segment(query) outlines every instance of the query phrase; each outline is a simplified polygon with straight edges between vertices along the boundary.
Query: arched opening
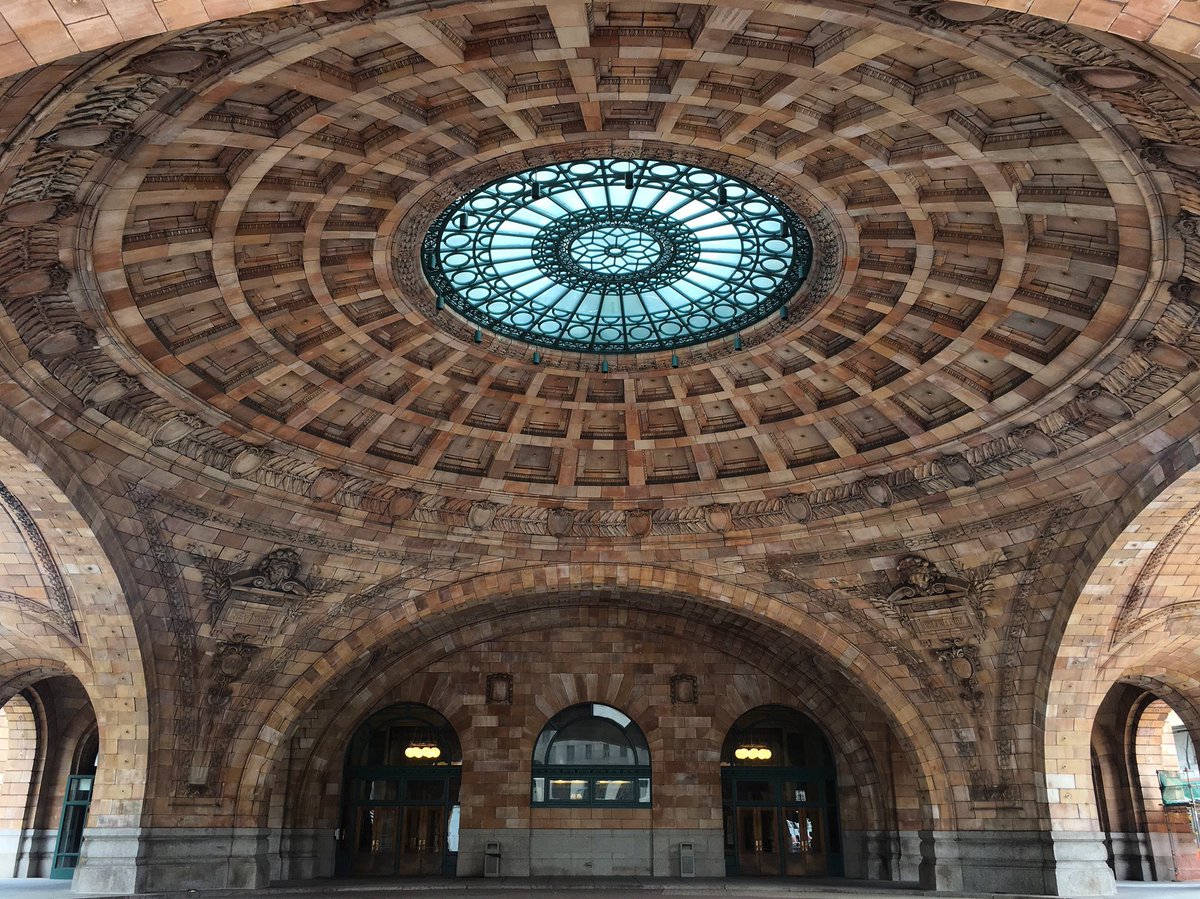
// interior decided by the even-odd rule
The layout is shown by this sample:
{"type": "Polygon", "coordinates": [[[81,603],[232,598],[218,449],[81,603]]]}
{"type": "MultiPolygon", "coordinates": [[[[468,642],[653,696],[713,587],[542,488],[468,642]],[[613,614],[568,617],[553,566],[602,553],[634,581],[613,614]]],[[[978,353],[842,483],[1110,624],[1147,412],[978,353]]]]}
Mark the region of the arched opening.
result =
{"type": "Polygon", "coordinates": [[[71,879],[78,865],[97,770],[99,735],[94,709],[81,683],[71,676],[53,676],[35,680],[9,699],[0,710],[0,870],[2,876],[71,879]]]}
{"type": "Polygon", "coordinates": [[[838,811],[836,767],[828,741],[814,722],[803,714],[781,706],[764,706],[745,713],[731,726],[721,751],[723,811],[727,874],[734,875],[840,876],[843,872],[842,846],[838,811]]]}
{"type": "Polygon", "coordinates": [[[1197,842],[1197,801],[1200,797],[1200,778],[1197,774],[1195,750],[1186,724],[1169,702],[1141,685],[1119,683],[1109,692],[1097,716],[1092,735],[1092,769],[1099,818],[1111,866],[1118,880],[1183,881],[1200,879],[1200,854],[1197,842]]]}
{"type": "Polygon", "coordinates": [[[98,769],[99,734],[94,723],[77,743],[70,757],[70,772],[67,776],[62,809],[55,845],[53,862],[51,868],[51,878],[70,879],[79,863],[83,840],[83,835],[94,792],[96,774],[98,769]]]}
{"type": "Polygon", "coordinates": [[[533,806],[598,807],[649,807],[651,803],[650,751],[644,735],[635,722],[621,711],[600,703],[583,703],[564,710],[551,718],[537,739],[533,755],[531,801],[533,806]]]}
{"type": "Polygon", "coordinates": [[[456,732],[446,718],[427,706],[415,703],[399,703],[370,716],[354,733],[347,749],[344,772],[343,807],[336,872],[348,875],[407,876],[453,875],[457,865],[462,752],[456,732]]]}

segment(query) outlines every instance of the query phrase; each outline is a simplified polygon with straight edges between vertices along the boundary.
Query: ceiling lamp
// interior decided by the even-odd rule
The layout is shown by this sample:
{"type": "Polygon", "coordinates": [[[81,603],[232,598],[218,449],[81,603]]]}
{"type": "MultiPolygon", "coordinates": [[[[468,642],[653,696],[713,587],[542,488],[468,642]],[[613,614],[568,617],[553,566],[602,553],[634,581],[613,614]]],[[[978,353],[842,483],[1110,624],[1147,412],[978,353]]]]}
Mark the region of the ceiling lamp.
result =
{"type": "Polygon", "coordinates": [[[736,759],[741,760],[764,761],[770,760],[773,754],[771,749],[761,746],[747,745],[737,747],[734,753],[736,759]]]}
{"type": "Polygon", "coordinates": [[[441,749],[436,744],[428,742],[417,742],[409,745],[404,751],[405,757],[409,759],[436,759],[441,757],[441,749]]]}

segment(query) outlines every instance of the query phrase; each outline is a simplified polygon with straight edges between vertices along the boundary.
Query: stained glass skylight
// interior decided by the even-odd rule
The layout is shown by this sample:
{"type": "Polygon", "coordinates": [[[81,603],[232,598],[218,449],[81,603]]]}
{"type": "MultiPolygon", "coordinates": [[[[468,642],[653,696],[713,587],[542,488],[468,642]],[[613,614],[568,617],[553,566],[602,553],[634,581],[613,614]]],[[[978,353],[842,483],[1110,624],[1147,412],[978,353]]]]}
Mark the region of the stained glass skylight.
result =
{"type": "Polygon", "coordinates": [[[745,181],[705,168],[660,160],[606,158],[543,165],[490,183],[454,203],[435,220],[423,241],[422,267],[439,300],[482,328],[536,345],[590,353],[627,353],[682,347],[736,332],[778,310],[798,291],[812,264],[812,241],[802,221],[790,208],[745,181]]]}

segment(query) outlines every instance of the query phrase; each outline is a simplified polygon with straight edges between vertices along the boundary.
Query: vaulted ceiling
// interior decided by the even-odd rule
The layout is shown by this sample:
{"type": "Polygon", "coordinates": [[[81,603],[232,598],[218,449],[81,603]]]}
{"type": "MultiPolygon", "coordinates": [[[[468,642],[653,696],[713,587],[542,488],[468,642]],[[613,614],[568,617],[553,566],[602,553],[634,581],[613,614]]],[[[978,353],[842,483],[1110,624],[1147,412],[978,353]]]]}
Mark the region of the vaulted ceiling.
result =
{"type": "Polygon", "coordinates": [[[1189,369],[1191,305],[1166,293],[1174,177],[1195,180],[1193,65],[1039,19],[954,3],[896,3],[858,11],[636,3],[496,4],[407,15],[378,3],[337,0],[203,27],[13,79],[2,99],[7,120],[38,112],[10,138],[0,206],[11,358],[51,407],[59,405],[103,442],[140,451],[200,480],[216,475],[299,502],[331,503],[382,521],[449,513],[454,521],[619,537],[646,529],[723,530],[736,518],[778,526],[920,499],[1094,450],[1173,388],[1189,369]],[[604,154],[653,156],[719,168],[763,187],[802,214],[816,239],[815,271],[788,311],[744,332],[740,350],[727,338],[671,354],[600,357],[544,351],[488,334],[476,345],[473,325],[434,305],[417,257],[428,223],[466,190],[536,163],[604,154]]]}

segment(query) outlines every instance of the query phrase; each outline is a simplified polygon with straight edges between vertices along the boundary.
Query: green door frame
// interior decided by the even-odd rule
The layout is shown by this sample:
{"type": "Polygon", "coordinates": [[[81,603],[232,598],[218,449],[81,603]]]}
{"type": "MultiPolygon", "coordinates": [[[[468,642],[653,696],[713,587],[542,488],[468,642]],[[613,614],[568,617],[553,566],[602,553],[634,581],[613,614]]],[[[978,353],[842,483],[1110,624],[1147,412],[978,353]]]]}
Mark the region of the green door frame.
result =
{"type": "Polygon", "coordinates": [[[94,787],[95,774],[77,774],[68,776],[66,790],[50,875],[51,879],[71,880],[79,861],[83,835],[94,787]]]}
{"type": "MultiPolygon", "coordinates": [[[[733,877],[740,873],[738,854],[739,839],[737,810],[741,808],[772,808],[778,810],[775,826],[781,830],[776,836],[779,845],[783,847],[783,814],[786,809],[799,807],[821,811],[824,823],[827,876],[836,877],[843,876],[844,868],[839,817],[836,798],[836,774],[833,769],[803,768],[784,768],[749,766],[722,766],[721,774],[725,829],[726,874],[733,877]],[[770,798],[761,800],[737,799],[737,783],[764,781],[769,784],[770,798]],[[805,795],[803,801],[794,795],[790,800],[785,795],[786,782],[806,782],[816,788],[816,797],[805,795]]],[[[779,875],[783,875],[783,852],[779,875]]]]}
{"type": "Polygon", "coordinates": [[[444,813],[446,825],[441,871],[442,876],[456,876],[458,851],[450,851],[449,836],[453,813],[459,802],[461,771],[457,765],[449,767],[399,766],[367,766],[350,768],[344,784],[343,819],[335,868],[339,877],[351,874],[351,853],[349,843],[358,810],[364,808],[398,808],[440,805],[444,813]],[[442,786],[441,800],[400,798],[406,796],[409,782],[439,782],[442,786]],[[371,799],[363,797],[364,789],[370,789],[369,785],[382,781],[394,784],[394,799],[371,799]]]}

